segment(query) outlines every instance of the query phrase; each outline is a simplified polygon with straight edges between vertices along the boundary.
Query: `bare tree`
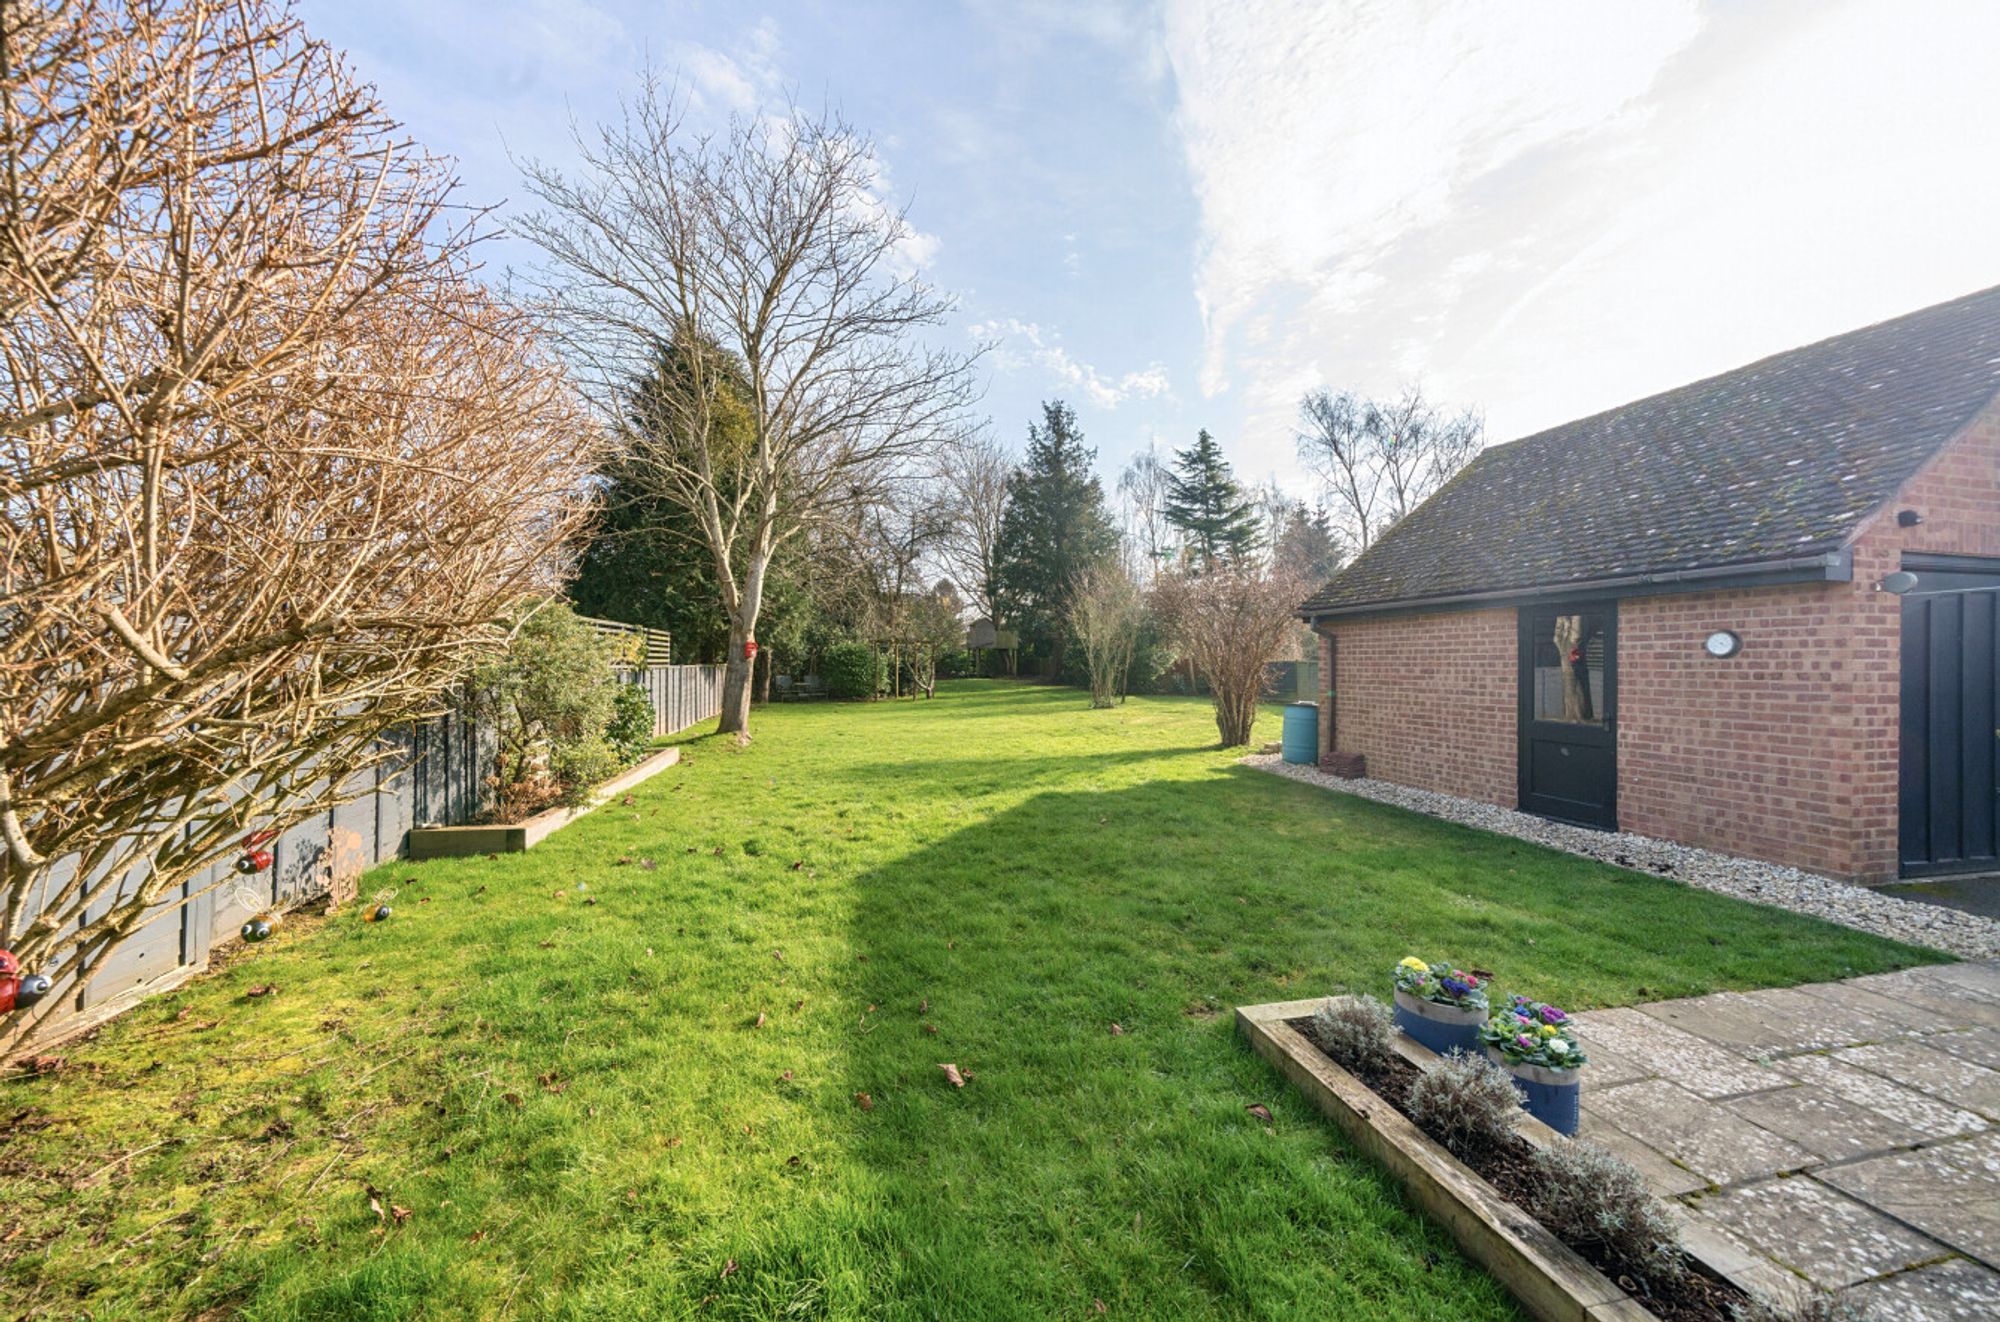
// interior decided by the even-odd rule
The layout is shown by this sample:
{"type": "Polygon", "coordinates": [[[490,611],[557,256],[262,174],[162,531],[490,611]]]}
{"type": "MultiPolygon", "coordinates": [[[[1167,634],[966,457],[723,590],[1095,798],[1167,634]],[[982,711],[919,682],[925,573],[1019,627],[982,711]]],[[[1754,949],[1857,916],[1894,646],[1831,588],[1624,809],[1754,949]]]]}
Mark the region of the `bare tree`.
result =
{"type": "Polygon", "coordinates": [[[1012,453],[984,433],[966,436],[945,447],[938,462],[945,519],[937,537],[936,554],[941,566],[979,614],[998,623],[993,583],[1000,529],[1010,482],[1016,467],[1012,453]]]}
{"type": "Polygon", "coordinates": [[[644,395],[644,421],[630,440],[633,468],[658,494],[692,514],[713,558],[731,631],[719,730],[748,738],[752,669],[745,646],[754,639],[766,572],[778,547],[816,521],[846,519],[960,427],[971,389],[965,356],[917,346],[915,333],[940,321],[952,305],[906,271],[907,220],[874,193],[880,174],[871,145],[836,118],[800,114],[735,119],[716,136],[682,131],[672,91],[649,77],[619,122],[578,137],[579,176],[533,161],[525,166],[528,191],[544,205],[521,226],[546,254],[539,282],[564,324],[568,343],[608,417],[630,421],[636,396],[644,395]],[[676,359],[672,380],[661,382],[658,363],[664,346],[676,359]]]}
{"type": "Polygon", "coordinates": [[[1093,708],[1107,708],[1123,700],[1138,634],[1144,617],[1144,601],[1136,584],[1120,558],[1109,558],[1082,570],[1077,576],[1070,603],[1070,627],[1085,651],[1093,708]]]}
{"type": "Polygon", "coordinates": [[[1171,486],[1172,472],[1168,462],[1162,459],[1155,443],[1149,442],[1146,449],[1134,455],[1121,472],[1116,484],[1128,541],[1137,551],[1142,561],[1142,574],[1148,578],[1166,566],[1178,552],[1177,532],[1166,513],[1167,496],[1171,486]]]}
{"type": "Polygon", "coordinates": [[[1162,575],[1153,587],[1152,602],[1168,636],[1187,653],[1210,687],[1223,747],[1248,744],[1267,665],[1285,645],[1295,622],[1294,611],[1309,585],[1291,574],[1248,563],[1226,563],[1199,575],[1184,570],[1162,575]]]}
{"type": "Polygon", "coordinates": [[[961,645],[965,633],[964,604],[948,583],[940,582],[930,592],[917,595],[909,601],[904,612],[904,633],[910,648],[909,662],[914,686],[928,699],[936,695],[939,656],[961,645]]]}
{"type": "MultiPolygon", "coordinates": [[[[66,4],[7,2],[0,37],[0,850],[1,944],[73,993],[134,930],[208,890],[196,879],[249,831],[278,831],[352,795],[356,774],[384,757],[384,730],[435,711],[517,602],[556,583],[561,549],[578,523],[595,428],[525,321],[474,284],[473,232],[453,214],[448,173],[400,140],[373,96],[275,0],[119,0],[66,4]]],[[[36,1039],[58,998],[0,1027],[0,1055],[36,1039]]]]}
{"type": "Polygon", "coordinates": [[[1419,386],[1411,385],[1394,401],[1374,401],[1349,392],[1309,391],[1301,401],[1301,428],[1296,437],[1300,454],[1325,485],[1357,554],[1444,484],[1475,457],[1485,442],[1483,420],[1475,410],[1449,413],[1430,402],[1419,386]]]}

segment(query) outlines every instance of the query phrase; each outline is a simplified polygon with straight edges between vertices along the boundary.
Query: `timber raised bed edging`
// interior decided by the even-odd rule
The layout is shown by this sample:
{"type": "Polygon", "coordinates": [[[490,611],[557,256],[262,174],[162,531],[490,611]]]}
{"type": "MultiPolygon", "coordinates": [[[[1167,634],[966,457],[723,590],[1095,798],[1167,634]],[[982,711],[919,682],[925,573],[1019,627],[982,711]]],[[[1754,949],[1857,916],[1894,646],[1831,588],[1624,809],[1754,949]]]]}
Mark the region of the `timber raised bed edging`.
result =
{"type": "Polygon", "coordinates": [[[409,858],[414,860],[526,851],[543,839],[622,792],[679,763],[680,749],[670,748],[655,753],[625,771],[598,785],[592,792],[590,803],[583,806],[554,808],[517,823],[506,824],[412,827],[409,833],[409,858]]]}
{"type": "MultiPolygon", "coordinates": [[[[1657,1317],[1360,1081],[1335,1063],[1292,1026],[1326,1003],[1324,997],[1237,1008],[1237,1022],[1253,1049],[1280,1070],[1365,1153],[1390,1171],[1418,1206],[1447,1229],[1466,1255],[1490,1272],[1528,1312],[1545,1322],[1639,1322],[1657,1317]]],[[[1665,1203],[1681,1223],[1685,1252],[1708,1273],[1764,1298],[1789,1296],[1797,1284],[1722,1236],[1679,1215],[1677,1204],[1665,1203]]],[[[1531,1144],[1545,1147],[1565,1140],[1523,1111],[1516,1131],[1531,1144]]],[[[1439,1057],[1398,1033],[1397,1051],[1418,1068],[1429,1068],[1439,1057]]]]}

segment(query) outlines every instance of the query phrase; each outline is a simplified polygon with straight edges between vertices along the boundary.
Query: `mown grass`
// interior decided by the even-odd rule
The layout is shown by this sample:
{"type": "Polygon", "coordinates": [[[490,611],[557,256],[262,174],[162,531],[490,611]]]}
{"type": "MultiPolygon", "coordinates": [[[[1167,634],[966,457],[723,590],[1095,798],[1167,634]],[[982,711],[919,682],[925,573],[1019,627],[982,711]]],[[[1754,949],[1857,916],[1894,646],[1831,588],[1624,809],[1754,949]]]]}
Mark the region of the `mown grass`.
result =
{"type": "Polygon", "coordinates": [[[690,738],[687,762],[523,856],[387,866],[362,886],[399,888],[391,922],[290,920],[274,940],[73,1048],[57,1073],[0,1084],[0,1311],[42,1317],[458,1318],[1005,1318],[1124,1317],[1515,1317],[1507,1298],[1232,1035],[1231,1006],[1380,984],[1408,951],[1501,969],[1505,988],[1578,1006],[1839,977],[1940,956],[1316,790],[1236,767],[1199,702],[1153,699],[1092,713],[1076,692],[966,682],[927,704],[793,707],[761,712],[750,749],[690,738]],[[971,1078],[960,1091],[937,1068],[948,1061],[971,1078]]]}

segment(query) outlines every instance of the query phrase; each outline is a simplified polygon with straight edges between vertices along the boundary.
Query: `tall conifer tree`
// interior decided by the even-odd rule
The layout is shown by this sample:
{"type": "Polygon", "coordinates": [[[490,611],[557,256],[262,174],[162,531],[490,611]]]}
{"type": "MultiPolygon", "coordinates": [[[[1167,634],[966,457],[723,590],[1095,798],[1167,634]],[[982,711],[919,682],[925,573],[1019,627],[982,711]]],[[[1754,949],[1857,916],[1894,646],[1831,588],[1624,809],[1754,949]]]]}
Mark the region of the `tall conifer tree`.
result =
{"type": "Polygon", "coordinates": [[[1205,570],[1223,562],[1237,561],[1256,548],[1259,541],[1258,517],[1253,504],[1236,481],[1214,438],[1203,428],[1192,448],[1176,452],[1165,501],[1165,518],[1184,534],[1188,554],[1197,568],[1205,570]]]}

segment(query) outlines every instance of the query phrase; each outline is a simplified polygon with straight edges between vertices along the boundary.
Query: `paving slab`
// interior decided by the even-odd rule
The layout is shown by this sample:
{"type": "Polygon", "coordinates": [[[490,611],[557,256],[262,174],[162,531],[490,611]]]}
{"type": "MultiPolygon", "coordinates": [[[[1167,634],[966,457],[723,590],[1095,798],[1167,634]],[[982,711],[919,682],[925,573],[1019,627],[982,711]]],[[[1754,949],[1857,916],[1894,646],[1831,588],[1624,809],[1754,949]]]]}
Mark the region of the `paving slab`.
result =
{"type": "Polygon", "coordinates": [[[1963,1258],[1957,1258],[1851,1288],[1843,1294],[1846,1299],[1869,1310],[1869,1316],[1895,1322],[1990,1322],[2000,1315],[2000,1274],[1963,1258]]]}
{"type": "Polygon", "coordinates": [[[1912,1031],[1907,1024],[1873,1015],[1853,1004],[1827,1000],[1788,988],[1751,993],[1729,992],[1640,1006],[1642,1013],[1754,1060],[1765,1057],[1900,1038],[1912,1031]]]}
{"type": "Polygon", "coordinates": [[[1715,1185],[1725,1186],[1816,1164],[1818,1159],[1806,1149],[1756,1126],[1664,1079],[1632,1083],[1583,1100],[1586,1110],[1715,1185]]]}
{"type": "Polygon", "coordinates": [[[1753,1124],[1792,1141],[1826,1161],[1850,1159],[1916,1145],[1929,1136],[1816,1085],[1800,1084],[1726,1100],[1721,1105],[1753,1124]]]}
{"type": "Polygon", "coordinates": [[[1656,1076],[1656,1071],[1651,1067],[1621,1054],[1596,1041],[1584,1041],[1587,1063],[1583,1072],[1583,1087],[1585,1091],[1615,1087],[1642,1079],[1656,1076]]]}
{"type": "MultiPolygon", "coordinates": [[[[1708,1179],[1679,1165],[1614,1124],[1604,1112],[1592,1107],[1586,1107],[1581,1117],[1579,1137],[1598,1144],[1635,1167],[1658,1196],[1670,1197],[1707,1190],[1710,1186],[1708,1179]]],[[[1613,1099],[1609,1108],[1615,1114],[1616,1104],[1613,1099]]]]}
{"type": "Polygon", "coordinates": [[[1879,1073],[1950,1104],[1977,1113],[1990,1120],[2000,1120],[2000,1073],[1957,1057],[1932,1045],[1941,1034],[1928,1039],[1871,1045],[1829,1052],[1829,1058],[1879,1073]]]}
{"type": "Polygon", "coordinates": [[[1819,1179],[1991,1267],[2000,1267],[2000,1190],[2000,1133],[1988,1133],[1911,1152],[1885,1155],[1849,1165],[1829,1167],[1817,1173],[1819,1179]]]}
{"type": "Polygon", "coordinates": [[[1696,1211],[1756,1250],[1824,1289],[1833,1290],[1947,1256],[1942,1245],[1804,1175],[1750,1184],[1700,1200],[1696,1211]]]}
{"type": "Polygon", "coordinates": [[[1873,992],[1929,1012],[1936,1017],[1930,1029],[1958,1028],[1981,1026],[2000,1026],[2000,1002],[1990,1001],[1962,986],[1924,976],[1924,970],[1904,970],[1896,972],[1863,976],[1845,984],[1863,991],[1873,992]]]}
{"type": "Polygon", "coordinates": [[[2000,1006],[2000,963],[1977,961],[1920,967],[1908,971],[1914,976],[1923,980],[1944,985],[1959,994],[1970,995],[1989,1004],[2000,1006]]]}
{"type": "Polygon", "coordinates": [[[1775,1063],[1775,1069],[1803,1082],[1816,1085],[1848,1101],[1875,1112],[1919,1134],[1927,1141],[1980,1132],[1990,1127],[1982,1117],[1851,1064],[1839,1062],[1826,1055],[1810,1054],[1786,1058],[1775,1063]]]}
{"type": "Polygon", "coordinates": [[[1586,1044],[1599,1043],[1660,1078],[1669,1079],[1702,1097],[1717,1098],[1782,1085],[1786,1080],[1728,1050],[1683,1031],[1630,1007],[1586,1012],[1576,1017],[1578,1032],[1586,1044]]]}
{"type": "Polygon", "coordinates": [[[1967,1027],[1948,1019],[1941,1019],[1936,1009],[1916,1005],[1879,992],[1845,983],[1805,984],[1790,990],[1836,1005],[1851,1005],[1879,1019],[1897,1024],[1907,1031],[1924,1034],[1967,1027]]]}
{"type": "Polygon", "coordinates": [[[2000,1072],[2000,1028],[1980,1028],[1933,1035],[1925,1039],[1929,1045],[1963,1060],[2000,1072]]]}

